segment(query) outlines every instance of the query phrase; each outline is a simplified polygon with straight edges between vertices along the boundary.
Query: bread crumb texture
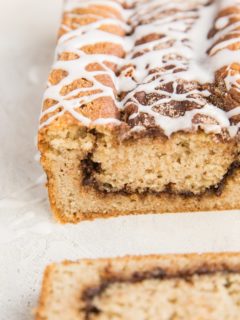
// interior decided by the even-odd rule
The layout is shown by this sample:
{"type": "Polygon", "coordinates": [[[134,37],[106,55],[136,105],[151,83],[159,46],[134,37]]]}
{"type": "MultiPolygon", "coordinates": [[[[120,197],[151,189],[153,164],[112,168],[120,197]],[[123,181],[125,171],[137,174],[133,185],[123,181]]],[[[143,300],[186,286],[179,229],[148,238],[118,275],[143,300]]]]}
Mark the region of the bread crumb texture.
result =
{"type": "Polygon", "coordinates": [[[179,255],[131,257],[112,259],[85,260],[74,263],[66,262],[62,264],[53,265],[48,268],[45,274],[42,293],[35,320],[97,320],[124,319],[137,320],[141,319],[152,320],[190,320],[194,319],[209,320],[240,320],[240,254],[209,254],[195,255],[179,255]]]}

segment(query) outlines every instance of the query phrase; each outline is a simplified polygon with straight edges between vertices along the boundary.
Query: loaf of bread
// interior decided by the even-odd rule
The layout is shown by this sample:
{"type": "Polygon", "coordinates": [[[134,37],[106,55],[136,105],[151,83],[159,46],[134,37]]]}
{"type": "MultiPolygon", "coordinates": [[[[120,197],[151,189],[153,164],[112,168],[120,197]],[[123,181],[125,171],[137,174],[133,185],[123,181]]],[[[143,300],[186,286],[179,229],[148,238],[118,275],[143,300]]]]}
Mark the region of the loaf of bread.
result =
{"type": "Polygon", "coordinates": [[[39,149],[41,153],[41,162],[47,174],[49,195],[52,209],[57,219],[63,222],[77,222],[81,220],[129,214],[211,210],[240,209],[239,185],[240,181],[239,141],[240,105],[240,4],[238,0],[161,0],[128,0],[66,0],[54,63],[45,92],[39,131],[39,149]]]}
{"type": "Polygon", "coordinates": [[[195,254],[191,255],[177,255],[155,256],[129,257],[113,259],[85,260],[77,262],[67,262],[52,265],[46,268],[39,305],[36,311],[36,320],[140,320],[144,319],[151,320],[236,320],[240,320],[240,254],[206,254],[200,255],[195,254]]]}

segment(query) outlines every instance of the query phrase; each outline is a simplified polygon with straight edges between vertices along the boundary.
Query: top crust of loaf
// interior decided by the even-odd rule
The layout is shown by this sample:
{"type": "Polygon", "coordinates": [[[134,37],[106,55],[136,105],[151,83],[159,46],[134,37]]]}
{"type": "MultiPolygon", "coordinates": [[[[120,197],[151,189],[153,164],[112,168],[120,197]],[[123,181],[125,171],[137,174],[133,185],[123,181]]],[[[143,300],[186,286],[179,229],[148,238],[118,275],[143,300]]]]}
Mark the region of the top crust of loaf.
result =
{"type": "Polygon", "coordinates": [[[128,8],[123,1],[93,2],[68,0],[65,6],[56,54],[56,59],[49,77],[48,87],[45,94],[40,127],[40,139],[51,130],[60,130],[64,127],[75,124],[102,131],[108,131],[136,137],[139,133],[153,131],[168,136],[177,131],[193,131],[201,128],[207,132],[219,133],[235,137],[238,131],[240,92],[240,66],[236,59],[239,49],[240,5],[236,0],[229,1],[227,7],[222,0],[218,6],[214,1],[198,0],[192,2],[175,0],[170,3],[166,1],[149,5],[142,1],[131,1],[128,8]],[[156,31],[158,23],[162,25],[161,32],[156,31]],[[156,54],[159,62],[156,66],[156,54]],[[207,24],[208,30],[202,27],[207,24]],[[200,36],[199,43],[195,40],[200,36]],[[205,61],[209,67],[204,67],[205,61]],[[210,76],[209,69],[213,70],[210,76]]]}

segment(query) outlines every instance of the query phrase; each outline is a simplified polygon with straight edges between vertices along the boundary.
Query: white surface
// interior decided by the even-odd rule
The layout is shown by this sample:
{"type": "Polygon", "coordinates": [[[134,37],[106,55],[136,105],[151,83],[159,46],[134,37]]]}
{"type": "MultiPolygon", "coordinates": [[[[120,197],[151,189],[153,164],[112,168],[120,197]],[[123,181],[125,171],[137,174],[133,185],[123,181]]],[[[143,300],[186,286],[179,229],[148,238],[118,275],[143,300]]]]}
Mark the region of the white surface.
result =
{"type": "Polygon", "coordinates": [[[42,94],[52,58],[61,7],[61,0],[10,0],[6,1],[0,0],[0,61],[1,65],[0,82],[1,103],[0,112],[0,300],[0,320],[32,320],[31,311],[37,302],[43,270],[47,263],[64,259],[76,259],[82,257],[96,257],[146,253],[222,251],[240,251],[240,212],[167,215],[151,215],[85,222],[75,226],[71,225],[61,226],[53,221],[50,214],[45,190],[41,178],[42,170],[34,158],[36,151],[34,143],[42,94]]]}

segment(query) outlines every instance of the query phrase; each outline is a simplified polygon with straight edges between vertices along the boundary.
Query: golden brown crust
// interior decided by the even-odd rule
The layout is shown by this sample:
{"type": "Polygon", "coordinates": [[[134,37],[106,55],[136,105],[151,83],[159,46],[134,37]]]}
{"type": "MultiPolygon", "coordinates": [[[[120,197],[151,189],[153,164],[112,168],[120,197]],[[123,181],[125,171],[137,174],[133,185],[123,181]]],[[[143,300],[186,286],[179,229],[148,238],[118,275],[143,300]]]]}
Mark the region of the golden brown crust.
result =
{"type": "Polygon", "coordinates": [[[41,316],[42,310],[43,312],[46,307],[46,300],[51,299],[50,289],[51,283],[51,274],[53,271],[55,267],[54,264],[50,265],[45,269],[43,278],[42,285],[41,294],[39,299],[38,308],[35,310],[34,311],[36,320],[46,320],[46,318],[41,316]]]}

